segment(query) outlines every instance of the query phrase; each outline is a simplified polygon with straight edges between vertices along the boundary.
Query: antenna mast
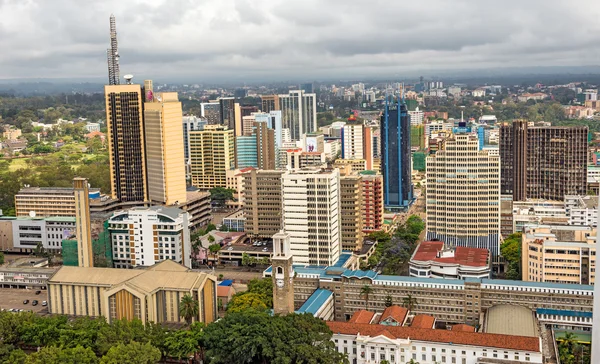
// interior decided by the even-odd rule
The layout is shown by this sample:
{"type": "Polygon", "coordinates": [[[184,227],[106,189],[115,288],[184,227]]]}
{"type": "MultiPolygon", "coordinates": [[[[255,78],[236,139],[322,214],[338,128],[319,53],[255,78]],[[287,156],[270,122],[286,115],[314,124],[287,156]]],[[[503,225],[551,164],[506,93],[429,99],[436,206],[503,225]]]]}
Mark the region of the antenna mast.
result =
{"type": "Polygon", "coordinates": [[[110,47],[107,51],[108,75],[109,81],[109,85],[119,85],[120,81],[119,80],[120,76],[119,65],[119,59],[117,37],[115,17],[111,13],[110,20],[110,47]]]}

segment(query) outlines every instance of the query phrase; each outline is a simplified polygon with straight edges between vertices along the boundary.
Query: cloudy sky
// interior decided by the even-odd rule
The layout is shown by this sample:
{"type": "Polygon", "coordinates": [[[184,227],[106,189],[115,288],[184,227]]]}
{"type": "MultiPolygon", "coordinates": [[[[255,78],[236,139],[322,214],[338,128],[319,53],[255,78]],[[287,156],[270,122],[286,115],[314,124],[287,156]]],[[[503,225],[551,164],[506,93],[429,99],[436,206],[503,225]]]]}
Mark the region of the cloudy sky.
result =
{"type": "Polygon", "coordinates": [[[116,15],[122,75],[128,73],[157,79],[186,78],[197,82],[222,80],[226,81],[347,78],[376,77],[396,77],[417,72],[428,74],[446,70],[484,69],[502,67],[575,66],[600,65],[600,0],[567,1],[563,0],[385,0],[101,0],[0,0],[0,78],[67,77],[106,78],[106,49],[109,44],[109,14],[116,15]]]}

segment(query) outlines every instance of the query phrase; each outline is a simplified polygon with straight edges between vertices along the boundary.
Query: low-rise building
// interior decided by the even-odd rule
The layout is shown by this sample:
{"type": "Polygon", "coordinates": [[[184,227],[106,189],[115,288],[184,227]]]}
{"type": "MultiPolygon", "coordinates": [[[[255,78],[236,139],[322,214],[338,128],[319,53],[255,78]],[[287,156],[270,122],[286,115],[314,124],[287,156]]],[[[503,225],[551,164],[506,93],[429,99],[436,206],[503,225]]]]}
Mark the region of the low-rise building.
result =
{"type": "Polygon", "coordinates": [[[57,268],[46,268],[24,267],[0,267],[0,288],[16,288],[39,289],[45,289],[48,279],[56,272],[57,268]]]}
{"type": "Polygon", "coordinates": [[[227,227],[227,231],[238,232],[244,232],[245,226],[244,227],[246,218],[243,210],[238,210],[227,216],[223,218],[222,224],[227,227]]]}
{"type": "Polygon", "coordinates": [[[491,268],[490,250],[480,248],[460,247],[449,247],[440,241],[426,241],[419,244],[409,262],[409,272],[411,277],[444,278],[454,279],[477,278],[490,278],[491,268]]]}
{"type": "Polygon", "coordinates": [[[138,319],[144,322],[184,324],[185,320],[179,311],[179,304],[185,295],[191,295],[198,303],[198,314],[193,317],[192,321],[209,323],[215,321],[217,317],[216,278],[209,274],[192,271],[181,265],[168,260],[144,269],[130,269],[126,270],[110,268],[76,267],[62,266],[48,281],[48,310],[50,314],[56,314],[73,316],[104,317],[110,322],[122,319],[132,320],[138,319]]]}
{"type": "Polygon", "coordinates": [[[423,364],[436,363],[456,363],[469,364],[492,363],[512,364],[531,363],[544,363],[540,338],[493,334],[455,330],[441,330],[365,323],[335,322],[330,321],[326,323],[333,333],[332,339],[338,352],[347,354],[350,362],[359,364],[378,363],[386,360],[391,363],[405,363],[412,360],[423,364]]]}
{"type": "Polygon", "coordinates": [[[12,154],[23,151],[23,150],[27,148],[29,142],[25,139],[11,139],[9,140],[5,140],[3,144],[6,149],[12,154]]]}
{"type": "Polygon", "coordinates": [[[11,140],[15,140],[21,137],[22,133],[21,129],[6,128],[2,135],[2,136],[4,139],[11,140]]]}
{"type": "Polygon", "coordinates": [[[587,226],[598,227],[598,215],[597,211],[598,205],[598,196],[570,196],[566,195],[564,200],[566,214],[569,220],[569,225],[580,226],[587,226]]]}
{"type": "Polygon", "coordinates": [[[75,228],[75,217],[49,217],[45,218],[31,217],[0,217],[0,244],[3,248],[3,250],[10,251],[27,253],[32,252],[40,245],[43,249],[56,253],[61,252],[61,242],[74,234],[75,228]],[[6,232],[10,229],[10,233],[6,232]]]}
{"type": "Polygon", "coordinates": [[[561,226],[538,225],[525,227],[522,239],[522,281],[547,282],[567,284],[594,284],[595,279],[596,255],[596,229],[588,226],[561,226]]]}
{"type": "Polygon", "coordinates": [[[185,266],[191,268],[191,248],[189,222],[189,214],[179,208],[154,206],[149,208],[138,207],[115,213],[108,221],[108,229],[110,233],[114,264],[116,268],[131,268],[139,266],[151,266],[163,260],[171,260],[181,263],[185,266]]]}

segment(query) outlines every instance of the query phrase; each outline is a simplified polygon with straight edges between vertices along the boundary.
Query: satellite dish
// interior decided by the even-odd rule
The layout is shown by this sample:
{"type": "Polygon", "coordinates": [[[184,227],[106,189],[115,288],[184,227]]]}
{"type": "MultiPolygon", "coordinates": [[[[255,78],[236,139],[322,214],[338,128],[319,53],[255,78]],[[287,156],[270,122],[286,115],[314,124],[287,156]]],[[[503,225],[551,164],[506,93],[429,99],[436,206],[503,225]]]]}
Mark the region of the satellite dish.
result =
{"type": "Polygon", "coordinates": [[[129,74],[128,74],[124,76],[125,81],[126,79],[127,84],[131,84],[131,81],[133,77],[133,75],[129,74]]]}
{"type": "Polygon", "coordinates": [[[34,218],[36,215],[35,210],[34,212],[33,210],[29,212],[29,216],[32,218],[34,218]]]}

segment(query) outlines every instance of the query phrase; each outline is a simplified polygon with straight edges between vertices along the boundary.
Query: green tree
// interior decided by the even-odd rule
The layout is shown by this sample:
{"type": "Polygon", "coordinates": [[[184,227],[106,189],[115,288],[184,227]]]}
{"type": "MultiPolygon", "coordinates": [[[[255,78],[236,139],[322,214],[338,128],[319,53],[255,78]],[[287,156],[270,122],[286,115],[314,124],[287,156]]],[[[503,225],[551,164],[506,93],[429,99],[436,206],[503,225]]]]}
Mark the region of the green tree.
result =
{"type": "Polygon", "coordinates": [[[116,346],[112,347],[108,350],[107,354],[102,357],[101,362],[103,364],[120,364],[125,363],[148,364],[158,363],[161,358],[161,351],[149,343],[142,344],[137,342],[132,342],[128,344],[119,344],[116,346]]]}
{"type": "Polygon", "coordinates": [[[227,306],[227,313],[234,313],[244,311],[249,309],[263,311],[267,309],[267,305],[264,301],[265,297],[256,293],[245,292],[234,295],[230,301],[227,306]]]}
{"type": "Polygon", "coordinates": [[[385,307],[389,307],[393,305],[393,299],[391,295],[387,295],[385,298],[385,307]]]}
{"type": "Polygon", "coordinates": [[[389,234],[382,231],[377,231],[370,233],[368,236],[368,238],[376,241],[380,243],[384,243],[389,241],[391,240],[391,236],[389,234]]]}
{"type": "Polygon", "coordinates": [[[321,363],[328,364],[347,363],[345,356],[337,352],[331,338],[332,334],[325,322],[308,314],[301,315],[293,314],[282,316],[271,316],[267,313],[250,310],[245,312],[230,313],[217,322],[210,325],[205,329],[205,341],[207,356],[212,364],[273,363],[321,363]]]}
{"type": "Polygon", "coordinates": [[[230,200],[233,200],[233,196],[235,192],[235,190],[222,187],[215,187],[210,190],[211,200],[212,204],[216,206],[221,207],[225,206],[226,202],[230,200]]]}
{"type": "Polygon", "coordinates": [[[99,361],[92,349],[79,346],[73,348],[63,349],[51,346],[49,347],[44,347],[39,351],[32,354],[27,357],[26,364],[97,364],[99,361]]]}
{"type": "Polygon", "coordinates": [[[501,255],[507,260],[508,264],[508,268],[506,274],[506,278],[510,279],[519,280],[521,279],[521,273],[520,269],[521,259],[521,247],[522,237],[521,233],[516,233],[508,236],[502,244],[501,243],[500,249],[501,255]]]}
{"type": "Polygon", "coordinates": [[[0,252],[0,265],[3,265],[5,261],[4,253],[2,252],[0,252]]]}
{"type": "Polygon", "coordinates": [[[179,304],[180,317],[183,317],[188,325],[191,325],[193,318],[197,317],[199,312],[199,302],[190,295],[186,293],[182,298],[179,304]]]}
{"type": "Polygon", "coordinates": [[[361,289],[359,296],[362,297],[364,297],[365,303],[365,309],[368,309],[368,307],[370,295],[373,291],[372,287],[368,285],[364,285],[361,289]]]}
{"type": "Polygon", "coordinates": [[[166,353],[170,357],[180,359],[188,358],[191,356],[200,356],[203,352],[204,324],[196,322],[187,330],[178,330],[171,333],[165,340],[166,353]]]}
{"type": "Polygon", "coordinates": [[[211,242],[211,244],[215,242],[215,239],[213,235],[209,235],[207,239],[210,244],[211,242]]]}
{"type": "Polygon", "coordinates": [[[257,294],[261,295],[263,300],[268,308],[273,308],[273,284],[272,279],[268,278],[264,278],[262,279],[253,279],[249,281],[248,286],[248,292],[257,294]]]}
{"type": "Polygon", "coordinates": [[[403,298],[403,307],[407,308],[408,311],[412,311],[414,308],[414,307],[418,305],[418,303],[417,299],[410,294],[407,295],[407,296],[403,298]]]}
{"type": "Polygon", "coordinates": [[[8,355],[2,362],[4,364],[26,364],[26,361],[28,357],[26,353],[23,350],[19,349],[15,349],[17,350],[12,350],[8,355]]]}

